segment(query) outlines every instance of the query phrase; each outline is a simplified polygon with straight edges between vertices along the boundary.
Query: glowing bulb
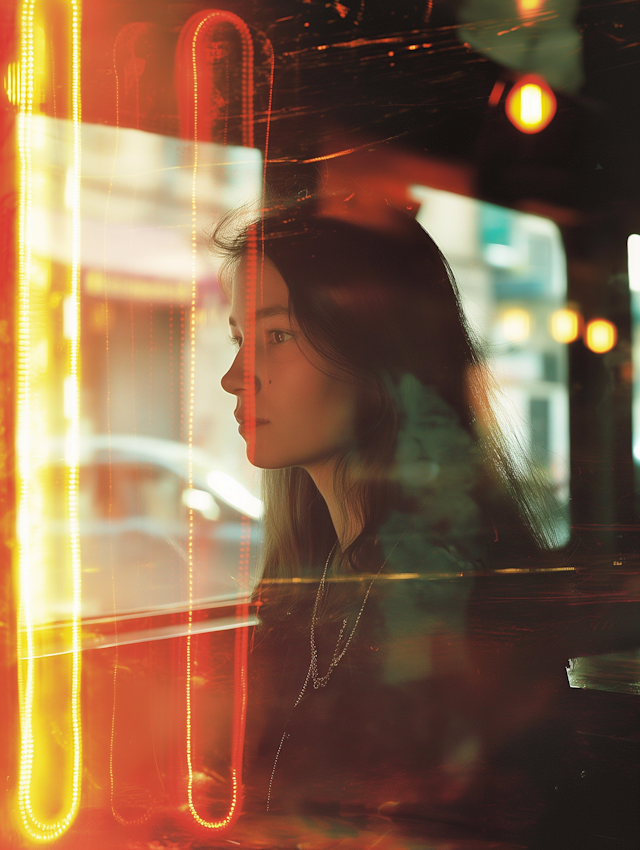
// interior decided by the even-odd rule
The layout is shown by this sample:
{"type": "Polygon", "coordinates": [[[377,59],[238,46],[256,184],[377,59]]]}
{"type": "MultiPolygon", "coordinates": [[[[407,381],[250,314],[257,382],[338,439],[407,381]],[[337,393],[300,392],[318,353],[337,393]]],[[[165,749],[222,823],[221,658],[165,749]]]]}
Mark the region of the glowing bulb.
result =
{"type": "Polygon", "coordinates": [[[560,343],[570,343],[574,341],[578,338],[580,330],[580,316],[575,310],[569,309],[560,309],[555,311],[551,316],[550,323],[550,331],[553,339],[560,343]]]}
{"type": "Polygon", "coordinates": [[[511,90],[507,98],[505,107],[509,120],[522,132],[529,134],[537,133],[544,129],[551,121],[555,114],[557,106],[555,96],[545,81],[537,75],[527,75],[519,80],[511,90]]]}
{"type": "Polygon", "coordinates": [[[587,347],[592,351],[596,353],[605,353],[611,350],[615,345],[617,341],[617,330],[614,324],[604,319],[596,319],[588,323],[586,328],[585,339],[587,347]]]}
{"type": "Polygon", "coordinates": [[[519,342],[523,341],[529,337],[531,328],[531,320],[530,313],[526,310],[519,308],[512,308],[504,312],[502,319],[502,327],[505,338],[511,342],[519,342]]]}

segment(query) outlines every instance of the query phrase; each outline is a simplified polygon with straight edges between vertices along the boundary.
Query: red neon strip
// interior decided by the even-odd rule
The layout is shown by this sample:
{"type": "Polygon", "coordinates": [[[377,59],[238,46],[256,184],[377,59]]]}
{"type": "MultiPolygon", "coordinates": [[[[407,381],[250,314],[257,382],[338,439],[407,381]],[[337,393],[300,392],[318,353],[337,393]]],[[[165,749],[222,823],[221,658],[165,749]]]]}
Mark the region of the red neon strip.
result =
{"type": "MultiPolygon", "coordinates": [[[[197,168],[198,141],[210,141],[211,127],[198,127],[198,78],[202,80],[208,67],[206,47],[220,24],[231,24],[240,36],[242,51],[241,97],[242,101],[242,142],[245,147],[253,147],[253,45],[247,25],[233,13],[217,10],[209,10],[193,15],[182,30],[178,50],[178,68],[181,91],[181,136],[194,140],[194,188],[192,213],[195,222],[195,176],[197,168]],[[189,79],[191,83],[188,93],[183,89],[189,79]]],[[[193,800],[193,774],[191,716],[191,663],[192,655],[191,628],[193,620],[193,511],[189,509],[189,631],[187,642],[187,684],[186,688],[187,714],[186,740],[188,776],[188,804],[192,817],[204,828],[219,830],[229,827],[240,813],[242,788],[242,767],[247,698],[247,672],[248,628],[240,628],[236,631],[234,674],[234,706],[231,767],[232,797],[226,815],[217,820],[210,821],[200,817],[193,800]]],[[[253,459],[255,444],[255,319],[257,260],[257,241],[256,228],[252,226],[248,235],[246,288],[249,323],[245,336],[243,365],[245,386],[251,390],[246,393],[246,410],[248,426],[248,458],[253,459]]],[[[250,544],[250,521],[244,518],[239,571],[243,602],[236,607],[241,619],[248,615],[248,604],[250,544]]],[[[191,369],[189,407],[189,447],[191,453],[193,424],[193,379],[195,364],[192,360],[191,369]]],[[[192,337],[195,329],[196,280],[194,267],[192,276],[191,331],[192,337]]],[[[189,486],[192,486],[192,463],[189,459],[189,486]]],[[[195,350],[192,338],[192,358],[195,350]]]]}

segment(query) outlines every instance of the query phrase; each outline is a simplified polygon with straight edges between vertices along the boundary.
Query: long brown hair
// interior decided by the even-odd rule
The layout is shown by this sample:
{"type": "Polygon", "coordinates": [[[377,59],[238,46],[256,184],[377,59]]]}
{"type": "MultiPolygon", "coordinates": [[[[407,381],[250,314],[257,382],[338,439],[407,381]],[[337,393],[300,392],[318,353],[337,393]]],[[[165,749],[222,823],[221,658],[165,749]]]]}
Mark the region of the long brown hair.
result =
{"type": "MultiPolygon", "coordinates": [[[[367,570],[376,535],[401,496],[393,469],[400,422],[391,390],[405,374],[411,375],[441,398],[479,449],[483,461],[474,492],[481,518],[477,534],[491,560],[495,541],[525,557],[551,541],[550,525],[540,524],[540,498],[535,506],[505,448],[497,427],[480,427],[479,409],[486,426],[490,405],[483,361],[461,307],[458,289],[450,266],[432,239],[413,218],[387,206],[379,217],[368,212],[363,224],[361,207],[354,199],[332,204],[329,210],[317,199],[306,199],[293,205],[274,206],[257,224],[259,251],[273,263],[288,286],[290,310],[305,337],[331,370],[351,376],[358,388],[356,439],[339,457],[335,470],[335,489],[361,520],[361,532],[344,551],[344,559],[352,570],[367,570]]],[[[288,579],[316,573],[336,538],[327,506],[306,470],[295,467],[263,471],[264,521],[264,579],[288,579]]],[[[212,235],[213,248],[226,257],[222,272],[228,275],[247,249],[246,227],[237,231],[237,216],[222,220],[212,235]]],[[[539,497],[544,487],[535,481],[539,497]]]]}

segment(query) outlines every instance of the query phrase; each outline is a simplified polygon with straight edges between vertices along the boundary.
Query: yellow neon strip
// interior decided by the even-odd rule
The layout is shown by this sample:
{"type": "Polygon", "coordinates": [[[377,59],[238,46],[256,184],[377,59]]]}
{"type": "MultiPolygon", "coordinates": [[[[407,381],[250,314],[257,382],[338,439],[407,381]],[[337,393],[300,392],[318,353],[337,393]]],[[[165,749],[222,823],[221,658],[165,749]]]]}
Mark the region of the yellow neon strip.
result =
{"type": "MultiPolygon", "coordinates": [[[[67,470],[67,490],[72,581],[72,650],[71,717],[73,752],[71,799],[67,813],[53,822],[46,822],[37,816],[32,806],[32,784],[35,756],[34,733],[34,710],[47,710],[36,702],[35,687],[34,628],[32,604],[32,569],[35,551],[31,546],[31,535],[34,524],[43,520],[42,516],[34,517],[37,510],[37,494],[34,454],[39,448],[30,442],[37,427],[42,424],[42,416],[35,404],[32,391],[31,368],[32,321],[30,297],[32,256],[31,242],[33,187],[32,158],[32,131],[34,100],[34,0],[24,0],[21,17],[21,109],[18,118],[18,141],[20,168],[19,203],[18,291],[17,466],[17,549],[19,580],[19,645],[25,648],[18,663],[20,700],[21,737],[18,797],[20,813],[25,830],[36,841],[51,841],[62,835],[74,820],[80,804],[81,754],[80,677],[81,664],[80,649],[81,581],[78,506],[79,401],[80,144],[80,0],[70,0],[71,26],[71,119],[73,131],[73,159],[71,272],[69,294],[72,319],[69,330],[69,352],[67,377],[71,391],[68,399],[65,451],[67,470]]],[[[61,777],[53,775],[51,783],[59,786],[61,777]]]]}

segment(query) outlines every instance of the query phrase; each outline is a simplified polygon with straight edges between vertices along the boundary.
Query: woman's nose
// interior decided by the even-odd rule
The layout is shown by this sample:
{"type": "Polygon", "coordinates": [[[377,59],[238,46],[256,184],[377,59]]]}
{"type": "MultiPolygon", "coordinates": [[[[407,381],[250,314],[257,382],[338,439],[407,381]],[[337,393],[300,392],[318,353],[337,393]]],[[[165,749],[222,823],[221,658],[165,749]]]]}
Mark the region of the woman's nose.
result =
{"type": "Polygon", "coordinates": [[[255,365],[253,369],[247,369],[245,362],[245,354],[241,348],[236,355],[232,364],[228,371],[224,374],[221,380],[221,385],[224,390],[231,394],[238,395],[247,390],[247,384],[250,380],[250,372],[253,371],[254,375],[254,390],[257,394],[261,386],[261,383],[255,365]]]}

